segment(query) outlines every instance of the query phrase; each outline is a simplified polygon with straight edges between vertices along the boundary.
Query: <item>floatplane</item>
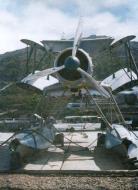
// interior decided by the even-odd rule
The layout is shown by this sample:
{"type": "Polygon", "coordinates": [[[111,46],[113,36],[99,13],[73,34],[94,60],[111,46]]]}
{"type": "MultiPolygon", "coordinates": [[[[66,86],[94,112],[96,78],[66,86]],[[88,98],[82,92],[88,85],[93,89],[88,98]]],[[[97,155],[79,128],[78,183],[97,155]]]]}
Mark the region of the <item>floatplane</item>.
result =
{"type": "MultiPolygon", "coordinates": [[[[130,162],[134,164],[138,163],[138,138],[136,134],[128,128],[122,115],[115,99],[112,93],[115,91],[119,91],[122,87],[137,82],[137,73],[129,69],[125,68],[118,71],[100,83],[93,76],[93,69],[92,56],[106,49],[110,50],[121,44],[128,45],[130,41],[136,37],[134,36],[128,36],[118,41],[114,41],[114,38],[109,37],[82,38],[81,24],[79,22],[75,35],[74,39],[64,40],[45,40],[40,43],[35,42],[31,40],[25,39],[20,40],[31,48],[29,58],[34,50],[35,53],[38,49],[45,53],[41,59],[42,61],[49,52],[55,54],[56,56],[53,67],[39,71],[35,70],[19,82],[16,84],[21,87],[41,92],[46,96],[70,96],[74,92],[79,94],[82,89],[85,93],[91,97],[90,103],[94,101],[97,107],[97,111],[105,123],[106,127],[105,133],[99,136],[99,142],[102,142],[106,149],[115,149],[122,154],[130,162]],[[99,106],[95,101],[92,94],[92,90],[96,90],[100,95],[106,99],[110,99],[114,102],[115,109],[119,116],[118,122],[116,124],[110,123],[103,112],[99,106]],[[116,85],[115,81],[119,81],[116,85]]],[[[47,122],[42,118],[36,114],[37,119],[40,121],[40,125],[37,127],[20,133],[14,136],[15,137],[11,140],[10,147],[13,157],[12,161],[20,156],[24,156],[28,151],[32,151],[47,149],[53,144],[56,137],[56,131],[53,124],[54,124],[53,119],[52,119],[47,122]]],[[[135,66],[137,71],[136,64],[135,66]]],[[[28,62],[27,65],[28,68],[28,62]]]]}

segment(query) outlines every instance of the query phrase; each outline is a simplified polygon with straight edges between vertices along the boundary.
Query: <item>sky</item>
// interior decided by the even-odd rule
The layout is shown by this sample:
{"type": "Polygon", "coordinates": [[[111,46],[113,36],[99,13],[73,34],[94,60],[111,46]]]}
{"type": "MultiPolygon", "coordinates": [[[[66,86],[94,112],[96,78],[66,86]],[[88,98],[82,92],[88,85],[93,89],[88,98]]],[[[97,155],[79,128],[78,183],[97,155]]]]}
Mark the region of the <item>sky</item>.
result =
{"type": "Polygon", "coordinates": [[[138,40],[138,0],[0,0],[0,53],[11,51],[25,47],[25,45],[19,40],[25,38],[33,40],[39,42],[42,40],[57,39],[61,39],[61,37],[70,38],[74,36],[77,25],[80,17],[82,17],[83,23],[83,36],[85,37],[93,34],[100,35],[107,35],[115,38],[119,38],[128,35],[137,35],[136,40],[138,40]]]}

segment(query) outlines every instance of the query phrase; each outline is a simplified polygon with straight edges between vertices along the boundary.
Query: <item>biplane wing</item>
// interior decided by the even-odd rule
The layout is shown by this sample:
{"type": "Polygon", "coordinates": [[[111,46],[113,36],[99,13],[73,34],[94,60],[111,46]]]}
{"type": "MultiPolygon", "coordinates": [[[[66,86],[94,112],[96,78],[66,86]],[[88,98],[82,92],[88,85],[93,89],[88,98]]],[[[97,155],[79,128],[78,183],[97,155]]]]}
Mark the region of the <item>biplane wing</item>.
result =
{"type": "MultiPolygon", "coordinates": [[[[95,94],[99,96],[104,96],[104,93],[102,92],[98,92],[98,90],[96,90],[95,86],[91,84],[91,81],[83,82],[83,84],[82,84],[76,88],[75,87],[71,88],[70,88],[67,86],[65,86],[61,83],[60,83],[58,79],[50,75],[48,77],[46,76],[40,77],[36,79],[31,79],[32,75],[31,73],[30,75],[29,75],[19,82],[17,83],[17,87],[18,86],[24,89],[33,91],[37,93],[43,94],[47,96],[56,97],[66,96],[70,96],[73,94],[79,95],[79,90],[86,87],[89,89],[90,94],[95,94]]],[[[100,86],[100,84],[101,83],[97,82],[99,86],[100,86]]],[[[103,88],[102,85],[101,86],[101,88],[103,88]]]]}
{"type": "MultiPolygon", "coordinates": [[[[113,38],[111,37],[105,37],[101,38],[95,37],[96,38],[91,38],[81,39],[81,41],[79,47],[80,48],[87,52],[91,56],[92,56],[98,53],[99,52],[104,50],[108,48],[113,40],[113,38]]],[[[47,50],[47,48],[51,50],[53,52],[60,52],[67,48],[69,48],[73,46],[74,40],[75,39],[70,39],[72,40],[43,40],[42,43],[45,47],[47,50]]]]}
{"type": "Polygon", "coordinates": [[[112,92],[119,92],[125,89],[127,89],[134,86],[138,84],[137,76],[134,72],[129,70],[126,68],[122,69],[121,69],[104,79],[101,83],[102,86],[109,86],[111,88],[112,92]]]}
{"type": "Polygon", "coordinates": [[[36,79],[31,79],[32,75],[33,74],[29,74],[28,76],[23,79],[19,82],[16,84],[20,87],[26,89],[32,90],[39,93],[43,93],[44,89],[45,89],[50,86],[56,84],[56,86],[59,82],[58,79],[54,78],[56,77],[50,76],[52,75],[40,77],[36,79]]]}

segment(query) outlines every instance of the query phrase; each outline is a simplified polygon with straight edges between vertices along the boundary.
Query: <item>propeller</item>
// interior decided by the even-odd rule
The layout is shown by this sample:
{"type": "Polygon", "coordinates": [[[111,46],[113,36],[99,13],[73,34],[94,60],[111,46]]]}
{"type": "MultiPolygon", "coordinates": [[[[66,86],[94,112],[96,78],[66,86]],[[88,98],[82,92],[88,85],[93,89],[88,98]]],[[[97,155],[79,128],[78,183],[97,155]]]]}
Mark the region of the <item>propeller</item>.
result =
{"type": "MultiPolygon", "coordinates": [[[[26,83],[31,80],[36,80],[40,77],[47,76],[58,72],[64,69],[67,71],[67,74],[72,74],[72,75],[77,72],[80,73],[81,76],[85,76],[90,83],[92,87],[96,89],[99,93],[106,97],[110,97],[110,94],[101,86],[98,83],[90,74],[83,69],[81,67],[82,61],[84,61],[85,60],[80,60],[79,56],[76,56],[81,40],[82,36],[82,19],[80,19],[77,27],[74,39],[73,48],[72,47],[71,55],[68,55],[64,60],[62,65],[56,66],[52,68],[41,71],[28,76],[26,79],[26,83]]],[[[61,63],[61,62],[62,61],[58,62],[61,63]]],[[[62,55],[61,53],[60,56],[62,55]]]]}
{"type": "Polygon", "coordinates": [[[79,47],[82,36],[82,19],[80,18],[76,31],[74,39],[72,51],[72,55],[66,58],[65,62],[65,66],[67,69],[74,70],[75,67],[75,69],[80,65],[80,61],[76,56],[77,51],[79,47]]]}
{"type": "Polygon", "coordinates": [[[76,56],[76,54],[80,44],[82,36],[82,19],[80,18],[77,29],[76,30],[73,46],[72,52],[72,56],[67,57],[67,59],[65,61],[65,68],[69,70],[76,70],[82,75],[86,77],[90,82],[92,86],[93,87],[101,94],[109,99],[110,95],[107,90],[106,90],[101,86],[100,86],[94,78],[89,74],[78,66],[80,66],[80,61],[76,56]]]}
{"type": "MultiPolygon", "coordinates": [[[[79,60],[76,56],[77,50],[79,46],[79,44],[81,40],[82,35],[82,31],[80,30],[82,30],[81,23],[82,25],[82,21],[80,18],[77,29],[76,30],[73,46],[72,51],[72,55],[66,58],[64,65],[58,67],[54,67],[49,69],[46,69],[42,71],[32,74],[34,75],[29,75],[28,80],[34,80],[40,77],[47,76],[51,74],[53,74],[59,71],[60,71],[65,68],[70,70],[74,70],[76,68],[80,65],[80,61],[79,60]]],[[[24,42],[25,44],[25,42],[30,44],[31,43],[33,42],[29,40],[22,40],[22,42],[24,42]]],[[[39,44],[38,48],[40,46],[39,44]]]]}

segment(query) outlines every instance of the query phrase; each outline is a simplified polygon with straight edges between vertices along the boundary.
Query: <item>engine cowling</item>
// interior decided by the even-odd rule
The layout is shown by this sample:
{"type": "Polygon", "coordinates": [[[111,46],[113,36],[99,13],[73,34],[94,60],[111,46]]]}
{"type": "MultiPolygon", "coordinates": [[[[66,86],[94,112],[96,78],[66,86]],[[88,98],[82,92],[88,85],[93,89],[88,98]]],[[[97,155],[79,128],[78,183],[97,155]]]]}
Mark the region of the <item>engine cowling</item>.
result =
{"type": "Polygon", "coordinates": [[[79,67],[90,74],[91,75],[92,75],[93,69],[92,61],[90,56],[84,50],[80,49],[78,49],[75,57],[73,59],[72,54],[72,48],[68,48],[64,50],[58,55],[58,56],[55,61],[54,66],[57,67],[64,65],[65,67],[64,69],[58,72],[57,71],[57,76],[60,81],[61,82],[66,83],[80,83],[81,79],[82,81],[82,77],[81,75],[77,70],[76,68],[79,67]]]}

